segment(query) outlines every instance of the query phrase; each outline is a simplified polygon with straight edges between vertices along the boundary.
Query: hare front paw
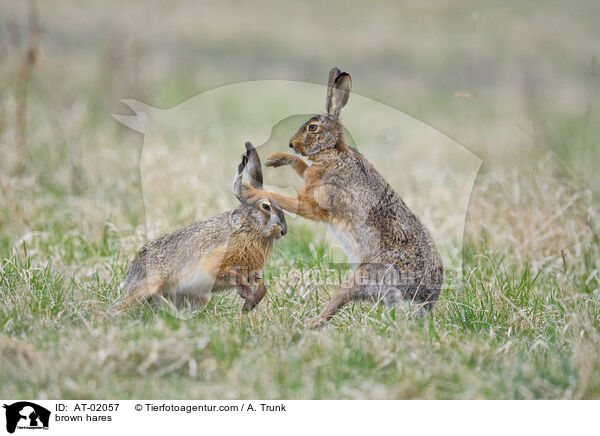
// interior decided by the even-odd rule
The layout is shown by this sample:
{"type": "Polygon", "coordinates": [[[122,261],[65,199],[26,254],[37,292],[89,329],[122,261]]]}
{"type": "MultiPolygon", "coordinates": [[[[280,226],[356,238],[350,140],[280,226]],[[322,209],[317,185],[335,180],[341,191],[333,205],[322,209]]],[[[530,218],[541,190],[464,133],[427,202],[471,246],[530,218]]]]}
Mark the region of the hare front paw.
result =
{"type": "Polygon", "coordinates": [[[253,294],[251,287],[248,285],[243,283],[238,285],[237,284],[237,288],[239,296],[246,301],[251,300],[252,300],[253,294]]]}
{"type": "Polygon", "coordinates": [[[265,166],[272,167],[276,168],[282,166],[292,164],[296,158],[296,157],[290,154],[278,152],[268,156],[265,162],[265,166]]]}
{"type": "Polygon", "coordinates": [[[249,312],[256,307],[257,303],[253,298],[249,298],[247,299],[246,299],[242,308],[242,312],[246,313],[249,312]]]}

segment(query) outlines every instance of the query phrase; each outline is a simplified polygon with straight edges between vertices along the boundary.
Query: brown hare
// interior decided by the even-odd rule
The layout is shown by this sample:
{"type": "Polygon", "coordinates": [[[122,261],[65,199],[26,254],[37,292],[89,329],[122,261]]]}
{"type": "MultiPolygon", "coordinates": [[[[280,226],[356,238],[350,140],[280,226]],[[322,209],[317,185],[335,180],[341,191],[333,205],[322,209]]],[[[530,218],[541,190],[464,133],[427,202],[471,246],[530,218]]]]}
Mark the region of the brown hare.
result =
{"type": "Polygon", "coordinates": [[[340,116],[348,101],[351,88],[351,76],[334,67],[330,72],[326,102],[326,113],[309,118],[290,139],[289,146],[296,154],[276,153],[268,157],[264,165],[274,167],[289,165],[304,179],[304,185],[295,198],[269,192],[244,184],[243,193],[253,200],[268,198],[278,203],[283,209],[309,219],[327,223],[343,245],[350,260],[356,267],[336,292],[327,306],[318,317],[311,320],[309,326],[315,328],[324,326],[347,302],[364,299],[392,304],[403,301],[414,304],[422,314],[432,309],[439,295],[443,277],[443,267],[436,245],[425,227],[381,175],[358,150],[346,144],[340,116]],[[312,164],[307,164],[299,155],[306,157],[312,164]]]}
{"type": "Polygon", "coordinates": [[[274,201],[266,198],[248,199],[242,192],[242,174],[245,168],[250,177],[251,185],[258,189],[262,188],[262,171],[258,154],[250,142],[246,142],[246,151],[234,177],[233,193],[241,203],[237,208],[165,235],[143,247],[138,253],[127,271],[125,285],[129,294],[126,305],[160,294],[169,293],[177,299],[183,294],[200,305],[208,303],[212,291],[235,287],[244,300],[243,311],[250,311],[262,300],[267,291],[260,275],[275,240],[286,234],[287,226],[283,211],[274,201]]]}

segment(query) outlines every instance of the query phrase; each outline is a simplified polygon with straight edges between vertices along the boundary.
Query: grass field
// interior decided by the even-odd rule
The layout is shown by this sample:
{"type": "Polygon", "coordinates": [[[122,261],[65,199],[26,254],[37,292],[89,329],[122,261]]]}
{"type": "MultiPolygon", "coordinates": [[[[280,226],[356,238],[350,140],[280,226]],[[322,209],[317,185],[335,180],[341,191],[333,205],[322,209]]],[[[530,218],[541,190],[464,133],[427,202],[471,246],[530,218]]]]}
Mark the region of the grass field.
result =
{"type": "MultiPolygon", "coordinates": [[[[0,84],[0,398],[112,398],[459,399],[600,398],[600,177],[596,171],[600,155],[598,5],[592,2],[573,7],[559,3],[480,4],[376,5],[366,15],[359,3],[296,8],[264,2],[253,6],[181,3],[172,8],[143,2],[90,4],[84,9],[64,1],[54,6],[39,2],[38,57],[26,81],[25,136],[20,136],[19,104],[23,87],[20,77],[29,38],[27,4],[1,4],[0,84]],[[462,281],[445,287],[433,313],[422,320],[395,308],[350,304],[322,331],[307,330],[304,323],[322,309],[334,287],[295,278],[294,273],[326,271],[341,254],[320,237],[322,229],[306,220],[291,219],[289,234],[275,247],[265,274],[270,292],[254,313],[241,315],[241,301],[233,293],[216,295],[204,310],[181,317],[144,305],[126,313],[116,309],[128,263],[147,238],[139,168],[142,137],[115,122],[110,113],[126,113],[118,99],[132,97],[159,107],[172,107],[201,92],[233,82],[263,79],[284,79],[320,83],[334,64],[353,74],[354,90],[414,116],[476,153],[484,160],[470,199],[462,249],[451,261],[462,262],[462,281]]],[[[191,203],[163,198],[170,216],[161,229],[168,230],[234,204],[232,198],[214,200],[209,191],[200,189],[191,203]]],[[[407,201],[427,210],[427,197],[410,193],[418,181],[406,181],[407,201]]],[[[168,183],[164,191],[190,198],[190,192],[168,183]]],[[[370,147],[365,155],[374,162],[387,160],[370,147]]]]}

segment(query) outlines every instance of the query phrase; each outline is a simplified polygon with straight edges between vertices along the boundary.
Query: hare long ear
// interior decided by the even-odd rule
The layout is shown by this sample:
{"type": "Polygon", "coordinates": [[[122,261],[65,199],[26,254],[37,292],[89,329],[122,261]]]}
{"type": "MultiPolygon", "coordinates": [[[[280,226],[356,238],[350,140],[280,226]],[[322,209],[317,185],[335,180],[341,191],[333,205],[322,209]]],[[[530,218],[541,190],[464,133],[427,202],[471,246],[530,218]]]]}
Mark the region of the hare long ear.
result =
{"type": "Polygon", "coordinates": [[[245,144],[246,150],[246,154],[247,162],[246,171],[250,179],[250,183],[252,187],[259,189],[263,189],[263,177],[261,163],[259,156],[255,148],[250,141],[246,141],[245,144]]]}
{"type": "Polygon", "coordinates": [[[242,194],[242,175],[248,161],[247,155],[243,155],[241,163],[239,164],[235,175],[233,180],[233,184],[232,191],[234,195],[240,202],[245,203],[242,194]]]}
{"type": "Polygon", "coordinates": [[[332,104],[333,90],[335,79],[343,72],[340,70],[336,67],[335,67],[330,70],[329,74],[328,83],[328,87],[326,101],[326,110],[329,114],[330,113],[330,109],[332,104]]]}
{"type": "Polygon", "coordinates": [[[346,106],[348,102],[351,89],[351,76],[343,71],[342,73],[338,68],[333,68],[330,72],[329,76],[328,91],[326,102],[326,108],[328,115],[336,119],[339,118],[340,113],[346,106]]]}

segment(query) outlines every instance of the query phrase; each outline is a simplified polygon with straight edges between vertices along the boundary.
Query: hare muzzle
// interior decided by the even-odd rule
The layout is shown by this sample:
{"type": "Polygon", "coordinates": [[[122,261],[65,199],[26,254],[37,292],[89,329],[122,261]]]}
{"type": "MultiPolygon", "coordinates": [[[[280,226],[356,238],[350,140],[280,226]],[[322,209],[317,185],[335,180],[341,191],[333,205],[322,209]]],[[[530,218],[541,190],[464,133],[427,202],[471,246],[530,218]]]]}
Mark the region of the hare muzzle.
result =
{"type": "Polygon", "coordinates": [[[278,239],[284,236],[287,232],[287,227],[285,224],[279,223],[274,226],[271,233],[270,237],[276,239],[278,239]]]}

